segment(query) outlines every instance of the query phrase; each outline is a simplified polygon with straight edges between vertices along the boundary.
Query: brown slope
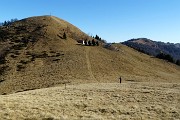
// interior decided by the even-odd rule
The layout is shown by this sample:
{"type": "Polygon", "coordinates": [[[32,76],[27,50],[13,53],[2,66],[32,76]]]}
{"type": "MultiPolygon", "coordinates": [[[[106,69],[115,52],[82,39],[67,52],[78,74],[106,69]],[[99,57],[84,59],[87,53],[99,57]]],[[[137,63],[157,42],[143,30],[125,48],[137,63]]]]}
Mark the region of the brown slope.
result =
{"type": "Polygon", "coordinates": [[[115,45],[120,51],[112,51],[104,48],[100,46],[86,46],[78,45],[76,41],[78,39],[84,39],[89,37],[77,28],[69,23],[62,20],[58,18],[51,16],[43,16],[41,17],[34,17],[22,20],[15,23],[8,28],[11,34],[7,37],[9,42],[10,48],[5,58],[6,59],[6,63],[0,66],[8,66],[0,79],[5,80],[0,83],[0,93],[3,94],[32,89],[43,88],[52,86],[59,85],[65,82],[77,83],[88,82],[112,82],[117,81],[119,76],[122,76],[123,80],[138,81],[154,81],[175,82],[179,82],[180,78],[180,69],[179,67],[161,60],[156,59],[141,53],[137,52],[132,49],[122,45],[115,45]],[[66,40],[62,38],[64,31],[68,36],[66,40]]]}
{"type": "MultiPolygon", "coordinates": [[[[7,93],[15,91],[22,91],[26,89],[31,89],[51,86],[63,82],[62,80],[73,77],[70,72],[70,68],[71,66],[70,62],[73,64],[71,60],[74,56],[72,55],[77,48],[72,45],[77,46],[76,39],[84,39],[89,37],[77,28],[71,24],[65,21],[52,16],[41,16],[39,17],[33,17],[29,18],[16,22],[10,26],[2,29],[9,31],[9,33],[4,41],[8,41],[6,43],[1,41],[1,45],[5,48],[0,52],[3,53],[8,49],[8,53],[5,58],[6,63],[0,65],[1,68],[6,68],[2,74],[1,78],[0,89],[0,93],[7,93]],[[61,38],[65,32],[67,36],[67,40],[61,38]]],[[[80,61],[76,57],[76,61],[80,61]]]]}

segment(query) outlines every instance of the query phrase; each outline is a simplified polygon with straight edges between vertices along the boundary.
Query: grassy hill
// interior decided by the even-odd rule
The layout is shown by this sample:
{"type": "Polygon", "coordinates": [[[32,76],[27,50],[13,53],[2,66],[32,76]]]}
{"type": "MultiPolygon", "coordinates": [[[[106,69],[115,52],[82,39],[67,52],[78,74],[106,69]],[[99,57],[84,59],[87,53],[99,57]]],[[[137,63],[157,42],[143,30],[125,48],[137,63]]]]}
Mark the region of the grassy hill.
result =
{"type": "Polygon", "coordinates": [[[5,94],[23,91],[33,89],[43,88],[62,85],[64,83],[74,84],[98,82],[117,82],[119,77],[121,76],[124,82],[126,81],[145,82],[149,81],[168,82],[180,82],[180,67],[162,60],[160,60],[136,51],[126,46],[119,44],[112,44],[119,50],[110,50],[103,47],[103,45],[97,46],[86,46],[78,44],[77,40],[86,40],[84,39],[92,40],[92,38],[73,25],[63,20],[53,16],[40,16],[38,17],[34,17],[28,18],[15,22],[9,26],[3,27],[0,28],[1,33],[0,46],[0,94],[5,94]],[[67,38],[63,38],[64,33],[66,34],[67,38]]]}

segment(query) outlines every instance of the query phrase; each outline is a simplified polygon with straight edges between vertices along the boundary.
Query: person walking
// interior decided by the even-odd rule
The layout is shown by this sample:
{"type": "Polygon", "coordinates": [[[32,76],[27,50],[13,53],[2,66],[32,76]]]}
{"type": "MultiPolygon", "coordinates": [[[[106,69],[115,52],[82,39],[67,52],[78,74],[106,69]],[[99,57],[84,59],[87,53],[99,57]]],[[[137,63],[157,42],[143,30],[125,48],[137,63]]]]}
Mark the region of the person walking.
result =
{"type": "Polygon", "coordinates": [[[120,75],[119,81],[120,79],[120,85],[122,80],[122,79],[120,75]]]}

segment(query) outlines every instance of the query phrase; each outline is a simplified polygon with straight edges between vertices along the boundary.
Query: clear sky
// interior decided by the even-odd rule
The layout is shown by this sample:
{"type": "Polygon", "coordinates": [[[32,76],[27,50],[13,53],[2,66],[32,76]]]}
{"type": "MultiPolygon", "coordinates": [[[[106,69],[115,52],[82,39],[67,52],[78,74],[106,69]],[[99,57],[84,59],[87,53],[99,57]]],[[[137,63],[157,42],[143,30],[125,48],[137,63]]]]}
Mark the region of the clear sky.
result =
{"type": "Polygon", "coordinates": [[[69,22],[76,26],[86,33],[93,36],[98,35],[103,39],[109,42],[120,42],[128,40],[134,38],[148,38],[157,41],[176,43],[180,43],[180,0],[2,0],[0,4],[0,22],[14,18],[21,19],[33,16],[50,15],[56,16],[69,22]]]}

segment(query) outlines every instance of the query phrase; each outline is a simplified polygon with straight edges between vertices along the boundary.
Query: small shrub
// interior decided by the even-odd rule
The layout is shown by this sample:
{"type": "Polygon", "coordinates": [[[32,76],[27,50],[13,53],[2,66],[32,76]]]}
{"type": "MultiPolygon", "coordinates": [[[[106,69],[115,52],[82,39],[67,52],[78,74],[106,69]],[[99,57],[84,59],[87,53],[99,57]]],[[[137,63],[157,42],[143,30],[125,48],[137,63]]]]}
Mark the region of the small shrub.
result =
{"type": "Polygon", "coordinates": [[[17,71],[20,71],[25,68],[25,66],[21,64],[18,64],[17,67],[17,71]]]}
{"type": "Polygon", "coordinates": [[[5,71],[6,71],[9,66],[3,66],[1,67],[0,68],[0,75],[3,75],[5,71]]]}
{"type": "Polygon", "coordinates": [[[61,54],[60,53],[56,53],[56,57],[59,57],[61,54]]]}
{"type": "Polygon", "coordinates": [[[21,60],[20,63],[23,64],[27,64],[28,62],[29,61],[21,60]]]}
{"type": "Polygon", "coordinates": [[[0,56],[0,64],[5,64],[6,60],[4,56],[0,56]]]}
{"type": "Polygon", "coordinates": [[[18,56],[13,54],[11,55],[10,56],[10,57],[15,58],[18,56]]]}
{"type": "Polygon", "coordinates": [[[9,35],[8,31],[2,30],[0,28],[0,41],[5,41],[5,38],[6,40],[8,33],[9,35]]]}
{"type": "Polygon", "coordinates": [[[30,53],[32,58],[31,57],[31,61],[33,61],[37,58],[45,58],[49,57],[47,53],[38,54],[32,53],[30,53]]]}
{"type": "Polygon", "coordinates": [[[43,54],[36,55],[36,58],[44,58],[48,57],[48,54],[47,53],[43,53],[43,54]]]}
{"type": "Polygon", "coordinates": [[[26,45],[24,44],[16,44],[18,45],[14,45],[13,44],[12,49],[16,50],[20,50],[24,47],[26,47],[26,45]]]}
{"type": "Polygon", "coordinates": [[[2,79],[1,78],[0,83],[4,81],[6,81],[2,79]]]}
{"type": "Polygon", "coordinates": [[[8,46],[7,48],[4,48],[4,49],[0,51],[0,64],[2,64],[6,63],[6,57],[10,50],[8,46]]]}
{"type": "Polygon", "coordinates": [[[59,61],[61,59],[56,58],[58,59],[53,59],[53,61],[59,61]]]}
{"type": "Polygon", "coordinates": [[[50,117],[46,118],[41,119],[43,120],[54,120],[54,118],[50,117]]]}
{"type": "Polygon", "coordinates": [[[31,57],[31,61],[35,61],[35,57],[36,59],[35,55],[32,55],[31,57]]]}
{"type": "MultiPolygon", "coordinates": [[[[57,53],[54,51],[50,51],[50,53],[57,53]]],[[[45,51],[44,50],[44,52],[45,52],[45,51]]]]}

